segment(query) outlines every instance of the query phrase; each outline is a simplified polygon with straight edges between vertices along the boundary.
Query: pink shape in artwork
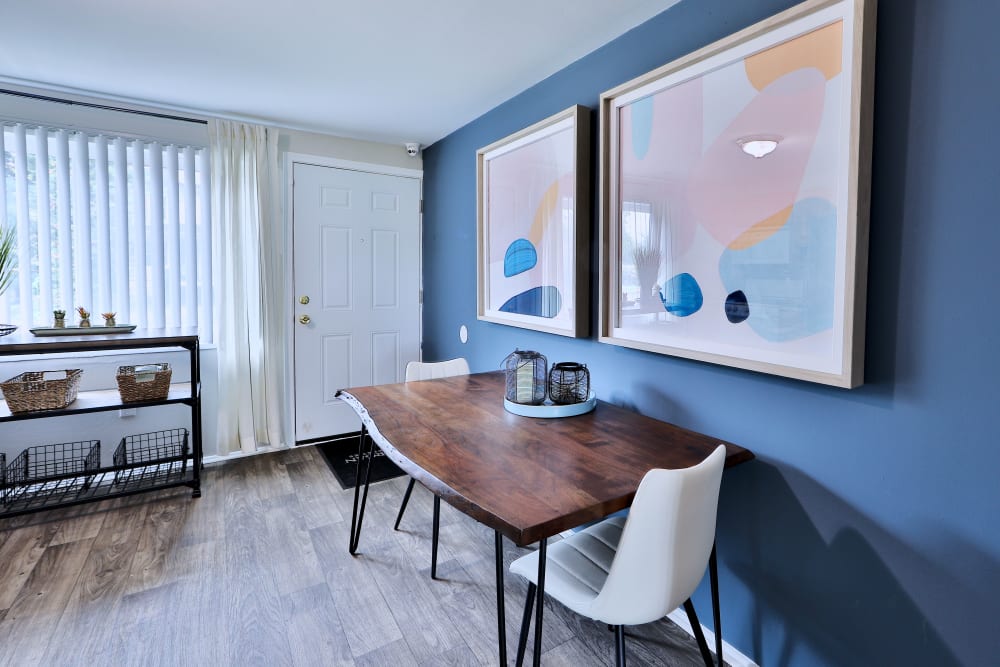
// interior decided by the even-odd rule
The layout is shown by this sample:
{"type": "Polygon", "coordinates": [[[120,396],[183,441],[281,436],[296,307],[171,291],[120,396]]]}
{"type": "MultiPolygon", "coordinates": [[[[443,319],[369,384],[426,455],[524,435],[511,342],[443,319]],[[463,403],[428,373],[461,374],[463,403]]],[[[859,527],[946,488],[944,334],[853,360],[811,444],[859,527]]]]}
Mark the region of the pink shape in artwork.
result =
{"type": "Polygon", "coordinates": [[[795,204],[812,148],[815,142],[823,111],[826,79],[817,68],[802,68],[781,77],[761,91],[714,141],[692,174],[688,186],[688,203],[697,220],[721,243],[727,246],[752,226],[795,204]],[[778,149],[763,158],[755,158],[742,151],[736,140],[761,135],[780,137],[778,149]]]}
{"type": "Polygon", "coordinates": [[[671,236],[672,252],[676,255],[683,253],[693,240],[697,222],[691,212],[685,195],[690,174],[702,157],[703,125],[703,88],[701,78],[696,78],[656,93],[653,98],[653,109],[649,143],[651,147],[642,159],[638,158],[633,150],[631,106],[622,108],[620,128],[622,152],[621,159],[623,179],[621,195],[622,201],[649,202],[666,221],[665,231],[671,236]]]}

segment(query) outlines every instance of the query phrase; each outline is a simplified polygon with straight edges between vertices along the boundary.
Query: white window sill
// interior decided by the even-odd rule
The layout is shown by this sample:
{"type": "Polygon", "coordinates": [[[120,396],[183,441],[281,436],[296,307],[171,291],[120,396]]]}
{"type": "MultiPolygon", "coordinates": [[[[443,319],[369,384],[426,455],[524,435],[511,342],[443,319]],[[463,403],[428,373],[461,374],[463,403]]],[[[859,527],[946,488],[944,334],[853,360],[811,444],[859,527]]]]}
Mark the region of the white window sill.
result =
{"type": "MultiPolygon", "coordinates": [[[[30,359],[35,361],[71,358],[78,359],[96,359],[102,357],[118,357],[153,354],[162,356],[166,352],[174,352],[187,355],[187,351],[182,348],[161,348],[112,350],[100,350],[79,352],[10,355],[0,357],[0,364],[11,363],[19,363],[30,359]]],[[[218,349],[215,343],[200,345],[200,352],[218,349]]],[[[2,344],[2,338],[0,338],[0,344],[2,344]]]]}

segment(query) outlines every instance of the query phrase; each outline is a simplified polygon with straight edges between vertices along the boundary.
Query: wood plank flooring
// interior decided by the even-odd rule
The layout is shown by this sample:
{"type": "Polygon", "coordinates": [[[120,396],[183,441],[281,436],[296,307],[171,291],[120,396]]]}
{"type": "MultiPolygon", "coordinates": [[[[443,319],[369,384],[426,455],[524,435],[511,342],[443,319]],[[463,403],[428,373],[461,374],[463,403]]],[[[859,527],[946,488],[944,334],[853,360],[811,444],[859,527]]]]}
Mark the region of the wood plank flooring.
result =
{"type": "MultiPolygon", "coordinates": [[[[182,488],[0,521],[0,665],[212,665],[374,666],[393,665],[496,665],[495,576],[492,531],[442,503],[438,582],[429,578],[432,495],[417,484],[399,532],[391,529],[407,478],[372,484],[358,556],[347,554],[353,491],[342,491],[315,447],[302,447],[206,467],[201,499],[190,499],[190,491],[182,488]]],[[[613,636],[604,625],[585,620],[550,601],[546,607],[543,665],[613,665],[613,636]]],[[[629,665],[702,665],[694,640],[667,620],[629,629],[629,665]]],[[[522,579],[506,573],[508,650],[513,660],[526,587],[522,579]]],[[[526,552],[505,540],[507,563],[526,552]]]]}

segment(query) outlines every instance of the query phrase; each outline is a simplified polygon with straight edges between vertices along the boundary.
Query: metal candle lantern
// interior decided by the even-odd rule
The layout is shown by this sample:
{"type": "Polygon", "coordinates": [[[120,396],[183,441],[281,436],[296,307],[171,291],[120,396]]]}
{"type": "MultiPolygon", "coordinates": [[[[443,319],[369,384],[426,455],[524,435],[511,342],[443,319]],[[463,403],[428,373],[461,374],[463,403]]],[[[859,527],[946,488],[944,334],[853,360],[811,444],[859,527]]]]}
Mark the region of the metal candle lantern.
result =
{"type": "Polygon", "coordinates": [[[590,376],[586,365],[574,362],[560,362],[553,365],[549,378],[548,393],[552,403],[566,405],[580,403],[585,401],[589,398],[590,386],[590,376]]]}
{"type": "Polygon", "coordinates": [[[548,364],[546,357],[538,352],[516,350],[504,359],[504,368],[506,376],[506,386],[505,395],[507,400],[514,403],[534,405],[541,404],[545,401],[548,364]]]}

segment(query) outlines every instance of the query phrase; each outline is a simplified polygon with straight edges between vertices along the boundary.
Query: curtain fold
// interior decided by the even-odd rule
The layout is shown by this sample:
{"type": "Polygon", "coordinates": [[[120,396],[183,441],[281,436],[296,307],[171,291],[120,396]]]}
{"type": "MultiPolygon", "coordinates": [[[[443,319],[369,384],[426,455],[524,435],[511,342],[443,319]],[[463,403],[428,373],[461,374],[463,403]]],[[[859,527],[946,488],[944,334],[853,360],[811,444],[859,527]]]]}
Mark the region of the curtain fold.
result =
{"type": "Polygon", "coordinates": [[[214,333],[218,348],[219,382],[219,454],[235,451],[253,452],[260,446],[285,446],[286,425],[285,397],[287,384],[284,356],[288,345],[281,304],[286,297],[287,273],[284,258],[284,237],[279,205],[280,196],[278,132],[271,128],[221,120],[209,121],[212,186],[213,256],[214,333]]]}

